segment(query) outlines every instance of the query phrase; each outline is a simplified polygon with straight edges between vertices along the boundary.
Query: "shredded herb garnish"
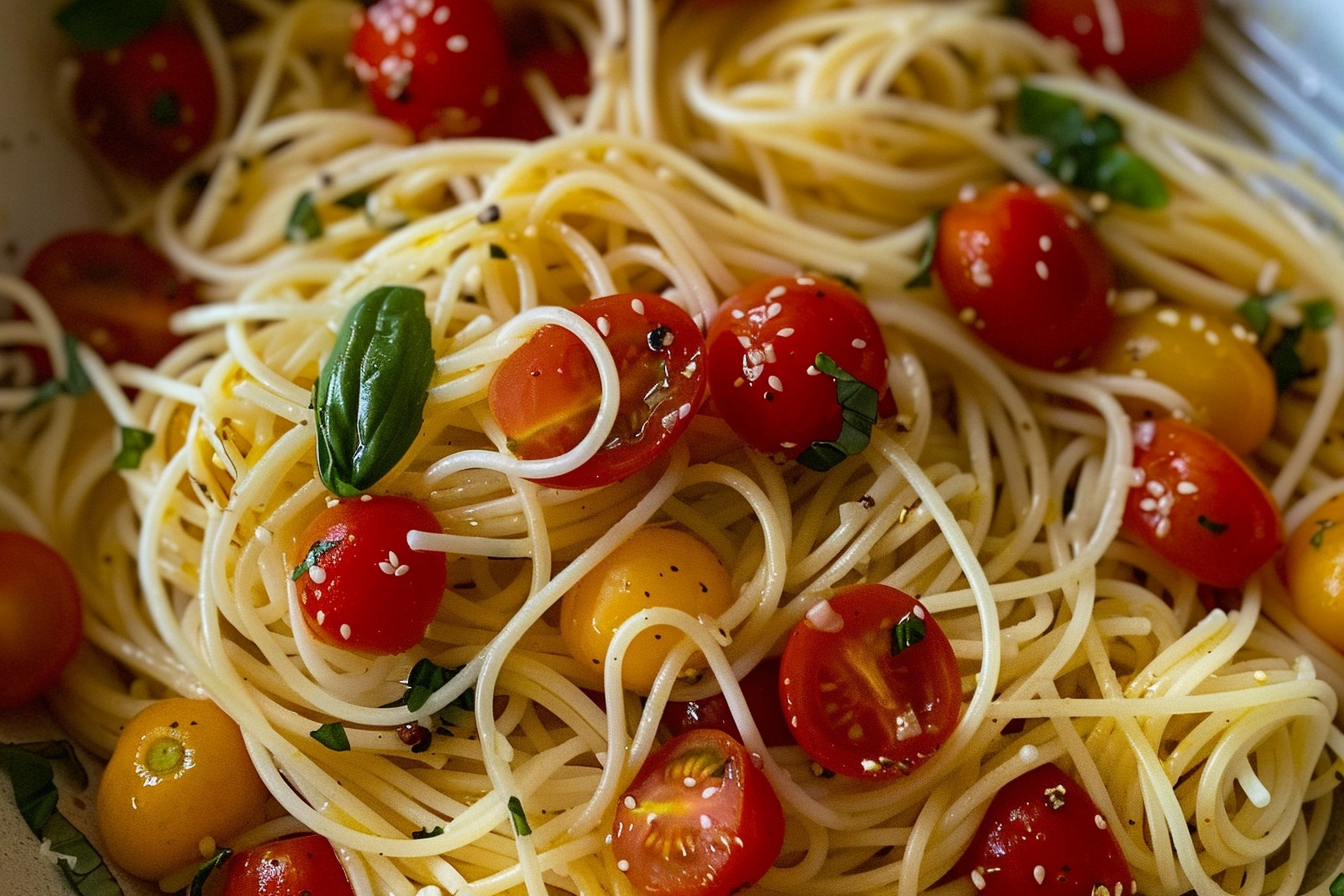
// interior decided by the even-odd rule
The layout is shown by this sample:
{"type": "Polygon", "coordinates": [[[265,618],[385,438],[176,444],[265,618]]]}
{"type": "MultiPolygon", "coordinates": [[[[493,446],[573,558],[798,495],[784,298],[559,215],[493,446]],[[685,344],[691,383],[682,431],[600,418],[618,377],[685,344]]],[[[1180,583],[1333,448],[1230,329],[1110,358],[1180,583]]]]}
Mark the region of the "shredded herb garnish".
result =
{"type": "Polygon", "coordinates": [[[285,239],[293,243],[303,243],[322,237],[324,230],[323,224],[316,210],[314,196],[311,191],[304,191],[296,201],[285,227],[285,239]]]}
{"type": "Polygon", "coordinates": [[[901,619],[891,630],[891,640],[890,655],[895,656],[910,647],[922,642],[926,633],[926,624],[924,619],[911,612],[901,619]]]}
{"type": "Polygon", "coordinates": [[[419,830],[411,833],[411,838],[417,840],[430,838],[442,835],[445,829],[440,825],[436,825],[433,829],[426,829],[422,828],[419,830]]]}
{"type": "MultiPolygon", "coordinates": [[[[421,659],[414,665],[407,678],[407,692],[398,704],[405,705],[411,712],[418,712],[433,694],[442,688],[460,671],[461,667],[448,669],[438,665],[428,659],[421,659]]],[[[474,711],[474,686],[467,689],[452,702],[449,706],[470,712],[474,711]]]]}
{"type": "Polygon", "coordinates": [[[862,452],[870,442],[872,427],[877,423],[879,398],[877,390],[846,372],[824,353],[818,353],[814,363],[816,368],[836,381],[837,401],[842,410],[842,428],[835,441],[816,441],[796,457],[799,463],[813,470],[823,472],[832,468],[846,458],[862,452]]]}
{"type": "Polygon", "coordinates": [[[1220,535],[1227,530],[1230,524],[1215,521],[1201,514],[1198,518],[1199,525],[1215,535],[1220,535]]]}
{"type": "Polygon", "coordinates": [[[347,209],[358,210],[364,209],[371,194],[371,191],[367,189],[360,189],[352,192],[338,198],[333,202],[337,205],[347,209]]]}
{"type": "Polygon", "coordinates": [[[932,276],[933,263],[937,242],[938,230],[942,212],[938,209],[929,216],[929,232],[921,252],[916,273],[903,285],[908,289],[922,288],[931,286],[933,281],[932,276]]]}
{"type": "Polygon", "coordinates": [[[230,848],[221,848],[216,854],[202,864],[197,871],[192,880],[189,891],[189,896],[203,896],[205,884],[210,875],[227,861],[232,856],[233,852],[230,848]]]}
{"type": "Polygon", "coordinates": [[[78,356],[79,340],[71,334],[65,333],[62,338],[62,344],[67,366],[67,376],[65,380],[50,379],[41,384],[32,399],[20,409],[21,413],[32,409],[48,402],[61,395],[79,397],[88,393],[92,388],[92,383],[78,356]]]}
{"type": "Polygon", "coordinates": [[[1336,525],[1336,521],[1329,519],[1316,520],[1317,527],[1309,539],[1309,544],[1314,548],[1318,549],[1322,547],[1326,531],[1336,525]]]}
{"type": "Polygon", "coordinates": [[[509,258],[507,251],[502,247],[496,244],[492,243],[489,246],[489,253],[491,258],[501,260],[509,258]]]}
{"type": "Polygon", "coordinates": [[[512,821],[515,832],[519,836],[527,836],[531,834],[532,830],[527,820],[521,801],[518,797],[514,796],[509,798],[508,803],[508,808],[512,821]]]}
{"type": "Polygon", "coordinates": [[[154,444],[154,437],[153,433],[133,427],[120,426],[120,448],[113,461],[113,468],[119,470],[126,470],[137,469],[140,465],[144,453],[154,444]]]}
{"type": "Polygon", "coordinates": [[[337,752],[348,752],[351,748],[348,736],[341,722],[332,722],[321,725],[318,729],[310,732],[310,736],[326,747],[337,752]]]}
{"type": "Polygon", "coordinates": [[[291,579],[295,582],[311,569],[324,554],[338,546],[341,541],[333,540],[320,540],[311,546],[304,559],[292,572],[291,579]]]}

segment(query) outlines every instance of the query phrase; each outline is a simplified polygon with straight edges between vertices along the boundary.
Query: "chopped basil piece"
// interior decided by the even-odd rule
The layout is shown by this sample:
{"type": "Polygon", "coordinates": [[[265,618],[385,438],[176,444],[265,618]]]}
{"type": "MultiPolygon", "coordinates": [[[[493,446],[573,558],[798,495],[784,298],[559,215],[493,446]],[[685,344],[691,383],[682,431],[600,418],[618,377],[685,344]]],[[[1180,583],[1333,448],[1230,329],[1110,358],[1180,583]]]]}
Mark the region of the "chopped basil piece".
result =
{"type": "Polygon", "coordinates": [[[285,232],[286,240],[293,243],[304,243],[321,237],[324,231],[323,224],[316,210],[313,193],[306,190],[296,201],[286,225],[285,232]]]}
{"type": "Polygon", "coordinates": [[[509,797],[508,804],[508,808],[514,829],[518,836],[527,836],[531,834],[532,830],[528,822],[520,800],[517,796],[509,797]]]}
{"type": "Polygon", "coordinates": [[[1269,349],[1266,356],[1273,371],[1278,392],[1282,393],[1289,389],[1294,382],[1310,375],[1299,351],[1299,346],[1303,332],[1302,327],[1285,327],[1280,336],[1269,349]]]}
{"type": "Polygon", "coordinates": [[[107,50],[126,44],[164,18],[167,8],[167,0],[72,0],[55,13],[55,23],[72,41],[83,49],[96,50],[107,50]]]}
{"type": "Polygon", "coordinates": [[[891,638],[890,655],[895,656],[906,649],[919,643],[924,639],[926,632],[926,624],[923,618],[911,613],[902,618],[891,630],[891,638]]]}
{"type": "Polygon", "coordinates": [[[1251,330],[1258,338],[1262,338],[1268,333],[1272,320],[1267,306],[1273,302],[1285,297],[1286,293],[1281,291],[1265,296],[1250,296],[1239,305],[1238,311],[1251,330]]]}
{"type": "Polygon", "coordinates": [[[1330,896],[1344,896],[1344,874],[1339,874],[1330,884],[1328,890],[1330,896]]]}
{"type": "Polygon", "coordinates": [[[411,837],[417,840],[422,839],[426,839],[439,836],[444,833],[444,829],[441,825],[437,825],[432,829],[426,829],[422,828],[418,831],[412,832],[411,837]]]}
{"type": "Polygon", "coordinates": [[[323,482],[333,493],[345,497],[355,496],[375,484],[401,460],[419,433],[434,367],[434,353],[430,323],[424,308],[425,293],[415,288],[388,285],[371,291],[350,309],[339,331],[335,347],[323,365],[314,389],[318,469],[323,482]]]}
{"type": "Polygon", "coordinates": [[[27,411],[46,403],[61,395],[80,397],[92,390],[92,383],[78,356],[79,339],[68,333],[64,333],[62,339],[63,350],[67,364],[67,378],[63,380],[50,379],[41,384],[32,399],[19,410],[21,412],[27,411]]]}
{"type": "Polygon", "coordinates": [[[101,857],[85,836],[58,811],[58,795],[51,761],[60,761],[71,769],[80,787],[87,786],[87,776],[69,743],[62,741],[24,744],[0,744],[0,766],[8,775],[13,785],[14,801],[20,815],[51,856],[69,883],[80,896],[122,896],[123,892],[101,857]]]}
{"type": "Polygon", "coordinates": [[[492,259],[506,259],[509,257],[507,251],[502,247],[496,244],[492,243],[489,246],[489,254],[492,259]]]}
{"type": "Polygon", "coordinates": [[[113,461],[113,468],[119,470],[126,470],[137,469],[140,465],[144,452],[154,444],[154,435],[147,431],[132,427],[120,426],[120,448],[113,461]]]}
{"type": "Polygon", "coordinates": [[[371,194],[371,190],[363,189],[351,192],[334,200],[335,204],[344,208],[355,210],[359,210],[364,209],[371,194]]]}
{"type": "Polygon", "coordinates": [[[165,89],[157,92],[151,99],[149,110],[149,117],[151,122],[157,125],[172,127],[181,124],[182,119],[180,98],[174,90],[165,89]]]}
{"type": "Polygon", "coordinates": [[[921,252],[916,273],[903,285],[908,289],[928,287],[932,285],[932,271],[941,211],[936,211],[929,216],[929,233],[921,252]]]}
{"type": "MultiPolygon", "coordinates": [[[[421,659],[414,665],[407,678],[407,692],[399,702],[413,712],[418,712],[433,694],[443,687],[460,671],[461,667],[450,669],[440,666],[428,659],[421,659]]],[[[467,689],[448,706],[469,712],[474,711],[474,687],[467,689]]]]}
{"type": "Polygon", "coordinates": [[[348,736],[341,722],[331,722],[322,725],[317,729],[310,732],[310,736],[326,747],[336,752],[348,752],[351,748],[348,736]]]}
{"type": "Polygon", "coordinates": [[[194,876],[191,883],[188,896],[203,896],[206,881],[212,873],[224,864],[233,854],[232,850],[228,848],[221,848],[215,855],[201,865],[194,876]]]}
{"type": "Polygon", "coordinates": [[[816,441],[796,457],[798,462],[810,469],[822,472],[829,470],[846,458],[862,452],[870,441],[872,428],[877,422],[878,391],[846,372],[824,353],[819,353],[814,362],[817,369],[836,380],[837,401],[842,410],[842,430],[834,441],[816,441]]]}
{"type": "Polygon", "coordinates": [[[1329,327],[1335,321],[1335,310],[1332,300],[1321,298],[1304,303],[1301,307],[1303,315],[1303,324],[1308,330],[1320,331],[1329,327]]]}
{"type": "Polygon", "coordinates": [[[1313,548],[1320,549],[1323,545],[1325,535],[1326,531],[1336,525],[1336,521],[1328,519],[1316,520],[1317,527],[1309,539],[1309,543],[1313,548]]]}
{"type": "Polygon", "coordinates": [[[1220,535],[1227,530],[1230,524],[1217,522],[1201,514],[1198,517],[1198,524],[1214,535],[1220,535]]]}
{"type": "Polygon", "coordinates": [[[322,555],[338,546],[340,542],[336,540],[320,540],[312,545],[301,563],[295,567],[291,574],[292,581],[297,581],[315,565],[322,555]]]}

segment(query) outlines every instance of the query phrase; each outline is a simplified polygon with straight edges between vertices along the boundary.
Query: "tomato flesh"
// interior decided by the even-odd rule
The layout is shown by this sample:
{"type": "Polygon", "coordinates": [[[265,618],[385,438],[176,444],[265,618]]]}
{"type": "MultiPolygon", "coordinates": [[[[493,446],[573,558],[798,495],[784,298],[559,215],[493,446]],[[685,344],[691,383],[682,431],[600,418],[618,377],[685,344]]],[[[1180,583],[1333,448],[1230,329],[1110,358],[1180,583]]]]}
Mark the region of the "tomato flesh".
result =
{"type": "Polygon", "coordinates": [[[82,633],[81,599],[75,578],[64,558],[43,542],[17,531],[0,531],[0,567],[5,573],[0,582],[0,709],[15,708],[35,698],[54,684],[76,653],[82,633]]]}
{"type": "Polygon", "coordinates": [[[1112,5],[1090,0],[1026,0],[1025,19],[1042,35],[1065,39],[1078,48],[1080,63],[1088,69],[1110,68],[1131,86],[1141,86],[1175,74],[1187,66],[1200,45],[1202,37],[1202,8],[1200,0],[1117,0],[1114,5],[1116,19],[1112,20],[1105,10],[1112,5]]]}
{"type": "Polygon", "coordinates": [[[353,891],[345,872],[329,841],[315,833],[277,840],[235,854],[225,862],[222,887],[217,896],[336,896],[350,896],[353,891]]]}
{"type": "Polygon", "coordinates": [[[784,827],[783,809],[767,777],[741,744],[721,731],[702,728],[673,738],[648,758],[617,804],[611,845],[619,867],[643,896],[726,896],[761,879],[782,850],[784,827]]]}
{"type": "Polygon", "coordinates": [[[961,704],[961,684],[955,654],[938,624],[913,597],[884,584],[867,584],[848,587],[815,608],[793,628],[782,654],[779,689],[785,716],[796,742],[825,769],[851,777],[880,778],[909,774],[932,755],[951,734],[958,722],[961,704]],[[894,629],[903,624],[906,631],[922,628],[922,639],[893,652],[894,629]]]}
{"type": "Polygon", "coordinates": [[[1239,586],[1276,553],[1282,542],[1282,524],[1277,506],[1267,490],[1241,460],[1213,436],[1179,419],[1169,417],[1138,423],[1134,429],[1135,481],[1128,495],[1123,522],[1124,531],[1204,584],[1226,588],[1239,586]]]}
{"type": "Polygon", "coordinates": [[[818,370],[818,354],[828,356],[841,370],[877,392],[879,400],[888,393],[886,348],[878,325],[862,299],[845,285],[817,275],[768,278],[755,282],[725,301],[714,317],[707,336],[710,389],[722,417],[747,444],[767,454],[797,459],[815,443],[833,443],[841,434],[845,413],[837,395],[837,379],[818,370]]]}
{"type": "Polygon", "coordinates": [[[1010,781],[994,798],[969,847],[953,873],[971,876],[978,891],[989,896],[1030,893],[1046,896],[1092,896],[1099,893],[1133,895],[1135,882],[1114,834],[1084,787],[1054,764],[1044,764],[1010,781]]]}
{"type": "MultiPolygon", "coordinates": [[[[570,489],[589,488],[622,480],[660,459],[683,433],[705,396],[704,339],[688,314],[675,304],[654,294],[632,293],[595,298],[576,307],[575,312],[601,333],[615,363],[620,378],[620,409],[606,442],[593,458],[565,474],[536,480],[544,485],[570,489]]],[[[577,446],[595,422],[602,393],[596,364],[580,340],[564,327],[548,324],[502,362],[488,386],[488,405],[515,455],[523,459],[553,458],[577,446]]]]}
{"type": "Polygon", "coordinates": [[[182,340],[170,330],[171,315],[197,302],[194,283],[182,279],[167,259],[137,238],[103,231],[76,231],[59,236],[42,245],[26,264],[22,276],[42,294],[66,331],[85,342],[109,362],[124,360],[151,367],[182,340]]]}
{"type": "MultiPolygon", "coordinates": [[[[767,747],[790,746],[796,743],[784,717],[779,697],[779,677],[780,661],[778,657],[766,657],[741,679],[740,684],[745,700],[764,743],[767,747]]],[[[710,728],[722,731],[739,741],[743,739],[726,700],[722,694],[715,694],[701,699],[667,703],[661,721],[673,736],[701,728],[710,728]]]]}
{"type": "Polygon", "coordinates": [[[956,315],[985,343],[1018,363],[1041,369],[1075,369],[1087,364],[1111,327],[1114,274],[1106,250],[1090,227],[1057,201],[1057,197],[1012,182],[955,202],[940,215],[932,266],[956,315]]]}
{"type": "Polygon", "coordinates": [[[426,506],[401,496],[365,496],[336,502],[318,514],[295,543],[291,559],[301,607],[312,632],[323,642],[350,649],[389,656],[409,649],[422,641],[443,597],[447,576],[446,560],[442,553],[412,550],[407,543],[407,532],[414,530],[442,533],[442,527],[426,506]]]}

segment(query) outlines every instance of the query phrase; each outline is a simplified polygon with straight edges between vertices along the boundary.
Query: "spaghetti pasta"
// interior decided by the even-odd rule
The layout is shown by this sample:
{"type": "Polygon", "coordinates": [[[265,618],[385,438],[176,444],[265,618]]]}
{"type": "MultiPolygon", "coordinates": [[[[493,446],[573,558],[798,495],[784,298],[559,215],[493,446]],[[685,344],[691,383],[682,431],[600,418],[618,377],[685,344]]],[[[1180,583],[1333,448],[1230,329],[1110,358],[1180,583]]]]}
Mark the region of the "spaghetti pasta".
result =
{"type": "MultiPolygon", "coordinates": [[[[210,696],[241,724],[253,760],[284,815],[244,837],[241,846],[305,827],[337,844],[357,894],[630,893],[606,840],[619,791],[652,750],[666,702],[720,691],[786,808],[784,854],[755,889],[770,894],[968,892],[970,882],[947,878],[995,791],[1030,766],[1058,760],[1075,770],[1121,845],[1143,894],[1321,892],[1341,862],[1321,848],[1337,819],[1344,660],[1298,621],[1272,568],[1249,580],[1235,609],[1205,611],[1193,578],[1119,536],[1134,451],[1124,395],[1188,413],[1181,395],[1125,376],[1028,370],[997,357],[956,320],[935,290],[910,288],[931,215],[969,186],[1051,181],[1005,117],[1021,78],[1117,118],[1131,147],[1159,170],[1173,197],[1161,211],[1079,204],[1124,272],[1123,314],[1163,297],[1214,314],[1278,288],[1344,305],[1344,260],[1336,243],[1263,185],[1284,183],[1340,221],[1344,203],[1309,178],[1203,132],[1075,69],[1069,54],[980,0],[790,0],[756,5],[539,0],[532,10],[577,35],[597,77],[586,101],[561,100],[533,79],[553,138],[535,143],[486,139],[417,143],[367,110],[342,62],[353,5],[342,0],[239,0],[256,25],[226,41],[203,0],[181,2],[212,56],[237,121],[202,160],[208,183],[185,170],[151,197],[122,182],[126,228],[143,230],[211,299],[176,318],[190,338],[152,371],[78,352],[95,390],[30,409],[31,383],[2,388],[0,520],[52,542],[71,560],[84,590],[89,644],[50,699],[61,723],[92,750],[109,754],[122,721],[166,692],[210,696]],[[897,417],[877,426],[868,449],[822,474],[743,449],[720,419],[702,413],[667,462],[595,491],[546,490],[531,481],[571,469],[596,450],[616,414],[611,355],[564,310],[590,297],[637,290],[665,295],[706,325],[722,299],[753,280],[807,269],[853,280],[884,330],[897,417]],[[411,545],[447,554],[451,585],[423,644],[404,655],[371,659],[317,641],[303,623],[291,574],[293,541],[329,495],[316,474],[311,388],[348,307],[388,283],[425,292],[436,363],[420,434],[375,491],[425,500],[445,530],[411,545]],[[818,777],[798,747],[765,747],[738,683],[816,603],[846,584],[881,581],[917,595],[951,639],[963,673],[964,709],[952,738],[914,775],[878,783],[818,777]],[[601,691],[559,639],[556,602],[632,531],[653,523],[696,533],[730,569],[735,601],[715,620],[658,608],[619,629],[608,651],[601,691]],[[596,359],[608,395],[588,440],[560,458],[516,459],[484,400],[493,369],[544,323],[570,327],[596,359]],[[683,632],[645,700],[621,689],[621,656],[645,624],[683,632]],[[419,658],[461,670],[416,711],[397,702],[419,658]],[[137,470],[110,474],[119,426],[154,434],[137,470]],[[323,218],[320,236],[287,242],[286,218],[305,194],[323,218]],[[439,714],[453,731],[415,753],[394,730],[439,714]],[[308,734],[333,719],[345,724],[352,750],[333,753],[308,734]],[[527,808],[529,835],[509,826],[509,797],[527,808]],[[706,669],[698,682],[681,674],[696,653],[706,669]],[[474,712],[451,708],[471,688],[474,712]]],[[[1273,434],[1252,459],[1291,523],[1340,490],[1344,330],[1334,322],[1320,336],[1321,372],[1285,393],[1273,434]]],[[[0,289],[29,319],[0,325],[4,344],[45,346],[59,379],[66,375],[60,326],[32,288],[7,278],[0,289]]]]}

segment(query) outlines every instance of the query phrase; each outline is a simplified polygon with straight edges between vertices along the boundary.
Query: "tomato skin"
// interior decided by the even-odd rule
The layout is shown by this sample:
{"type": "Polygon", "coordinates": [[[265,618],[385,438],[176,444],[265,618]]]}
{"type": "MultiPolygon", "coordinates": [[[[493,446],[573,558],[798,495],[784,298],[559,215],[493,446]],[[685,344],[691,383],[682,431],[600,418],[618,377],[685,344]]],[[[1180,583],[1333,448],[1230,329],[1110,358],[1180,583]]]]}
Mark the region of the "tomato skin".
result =
{"type": "Polygon", "coordinates": [[[1013,779],[995,796],[968,849],[953,873],[978,875],[976,889],[988,896],[1004,896],[1029,892],[1049,896],[1092,896],[1097,892],[1133,894],[1134,879],[1116,839],[1083,786],[1054,764],[1046,763],[1013,779]]]}
{"type": "MultiPolygon", "coordinates": [[[[672,607],[694,616],[716,617],[732,606],[734,595],[729,574],[710,547],[693,535],[676,529],[646,527],[635,531],[631,536],[591,569],[560,601],[560,632],[564,643],[594,685],[601,686],[604,659],[616,629],[628,619],[651,607],[672,607]]],[[[647,695],[664,659],[681,638],[678,628],[653,626],[640,633],[631,643],[621,666],[625,689],[647,695]]]]}
{"type": "MultiPolygon", "coordinates": [[[[743,694],[764,743],[767,747],[790,746],[796,743],[785,719],[779,697],[779,677],[780,661],[778,657],[767,657],[750,670],[740,681],[743,694]]],[[[726,701],[722,694],[716,694],[694,701],[669,702],[666,706],[661,721],[673,736],[701,728],[710,728],[722,731],[739,741],[743,739],[726,701]]]]}
{"type": "Polygon", "coordinates": [[[830,613],[819,603],[791,632],[782,654],[779,687],[784,714],[799,745],[824,768],[851,777],[877,779],[910,774],[943,744],[958,724],[961,706],[961,684],[955,654],[938,624],[913,597],[889,586],[874,583],[850,586],[828,599],[830,613]],[[925,627],[923,639],[892,655],[892,628],[906,618],[921,618],[925,627]]]}
{"type": "Polygon", "coordinates": [[[955,313],[984,342],[1018,363],[1041,369],[1075,369],[1086,364],[1109,331],[1113,317],[1114,273],[1106,250],[1090,227],[1051,197],[1017,183],[1008,183],[954,202],[940,216],[932,265],[955,313]]]}
{"type": "Polygon", "coordinates": [[[1282,542],[1282,524],[1276,504],[1264,486],[1226,446],[1204,431],[1179,419],[1169,417],[1137,423],[1134,428],[1134,452],[1135,482],[1128,495],[1123,521],[1124,531],[1201,582],[1221,589],[1239,586],[1276,553],[1282,542]]]}
{"type": "Polygon", "coordinates": [[[520,73],[508,82],[496,121],[496,128],[501,136],[532,141],[542,139],[552,134],[552,130],[523,80],[522,73],[535,70],[543,74],[561,99],[577,96],[586,96],[591,90],[588,58],[582,49],[563,50],[543,44],[528,51],[513,63],[520,73]]]}
{"type": "Polygon", "coordinates": [[[390,656],[409,649],[422,641],[443,597],[447,579],[446,559],[441,552],[411,550],[405,538],[410,529],[441,533],[443,529],[427,507],[406,497],[365,495],[330,504],[312,520],[294,544],[291,560],[296,572],[315,549],[321,552],[314,562],[297,576],[300,604],[311,631],[324,642],[349,649],[390,656]]]}
{"type": "Polygon", "coordinates": [[[44,296],[65,330],[93,347],[108,363],[123,360],[151,367],[183,340],[168,328],[172,314],[197,303],[195,283],[183,280],[165,257],[135,237],[94,230],[70,232],[56,237],[41,246],[26,264],[22,276],[44,296]]]}
{"type": "MultiPolygon", "coordinates": [[[[579,305],[573,310],[602,334],[619,372],[621,393],[620,411],[604,446],[584,464],[562,475],[535,480],[545,486],[570,489],[590,488],[619,481],[647,467],[666,454],[688,426],[705,395],[704,340],[690,316],[676,304],[654,294],[630,293],[595,298],[579,305]]],[[[575,447],[591,429],[602,394],[596,363],[577,337],[562,326],[545,325],[500,364],[488,387],[488,405],[515,455],[523,459],[553,458],[575,447]]]]}
{"type": "Polygon", "coordinates": [[[82,132],[99,154],[115,167],[152,181],[164,180],[208,145],[214,134],[219,102],[212,69],[195,33],[173,21],[163,21],[119,48],[81,53],[72,98],[74,114],[82,132]]]}
{"type": "Polygon", "coordinates": [[[835,378],[816,371],[816,355],[824,353],[843,370],[884,396],[888,393],[886,348],[878,325],[861,297],[844,285],[816,274],[768,278],[752,283],[725,301],[714,317],[707,336],[710,390],[721,415],[744,442],[764,453],[794,459],[815,442],[835,441],[841,431],[843,410],[837,399],[835,378]]]}
{"type": "Polygon", "coordinates": [[[147,879],[157,879],[177,869],[201,863],[200,841],[208,836],[222,844],[262,822],[268,794],[249,757],[238,725],[212,701],[170,697],[150,705],[126,723],[100,782],[97,798],[97,816],[109,857],[129,873],[147,879]]]}
{"type": "Polygon", "coordinates": [[[1131,86],[1141,86],[1172,75],[1186,67],[1199,47],[1202,37],[1202,6],[1199,0],[1117,0],[1115,7],[1119,15],[1118,32],[1108,30],[1097,0],[1026,0],[1025,19],[1041,34],[1066,40],[1078,47],[1080,63],[1090,71],[1107,66],[1131,86]]]}
{"type": "MultiPolygon", "coordinates": [[[[1096,365],[1103,372],[1135,375],[1170,386],[1189,400],[1194,411],[1191,421],[1215,436],[1237,454],[1250,454],[1272,430],[1277,404],[1277,390],[1273,370],[1256,347],[1252,337],[1209,314],[1161,302],[1139,313],[1117,319],[1110,336],[1097,354],[1096,365]]],[[[1156,408],[1137,399],[1122,396],[1121,403],[1134,418],[1153,415],[1156,408]]]]}
{"type": "Polygon", "coordinates": [[[74,575],[63,557],[43,542],[17,531],[0,531],[0,568],[5,571],[0,583],[0,710],[15,708],[35,698],[54,684],[76,653],[82,634],[81,597],[74,575]]]}
{"type": "Polygon", "coordinates": [[[1283,558],[1284,577],[1298,616],[1321,638],[1339,650],[1344,651],[1344,493],[1329,499],[1297,526],[1287,540],[1283,558]]]}
{"type": "Polygon", "coordinates": [[[363,83],[377,113],[410,129],[419,140],[476,135],[486,131],[495,117],[509,68],[502,26],[490,0],[380,0],[359,14],[351,41],[349,61],[357,78],[363,83]]]}
{"type": "Polygon", "coordinates": [[[612,848],[620,868],[644,896],[726,896],[761,879],[782,850],[784,831],[783,809],[768,779],[742,745],[722,731],[704,729],[688,732],[670,740],[648,758],[618,802],[613,829],[612,848]]]}
{"type": "Polygon", "coordinates": [[[222,887],[217,896],[336,896],[353,896],[353,890],[341,864],[328,840],[316,833],[280,839],[234,854],[225,862],[222,887]]]}

